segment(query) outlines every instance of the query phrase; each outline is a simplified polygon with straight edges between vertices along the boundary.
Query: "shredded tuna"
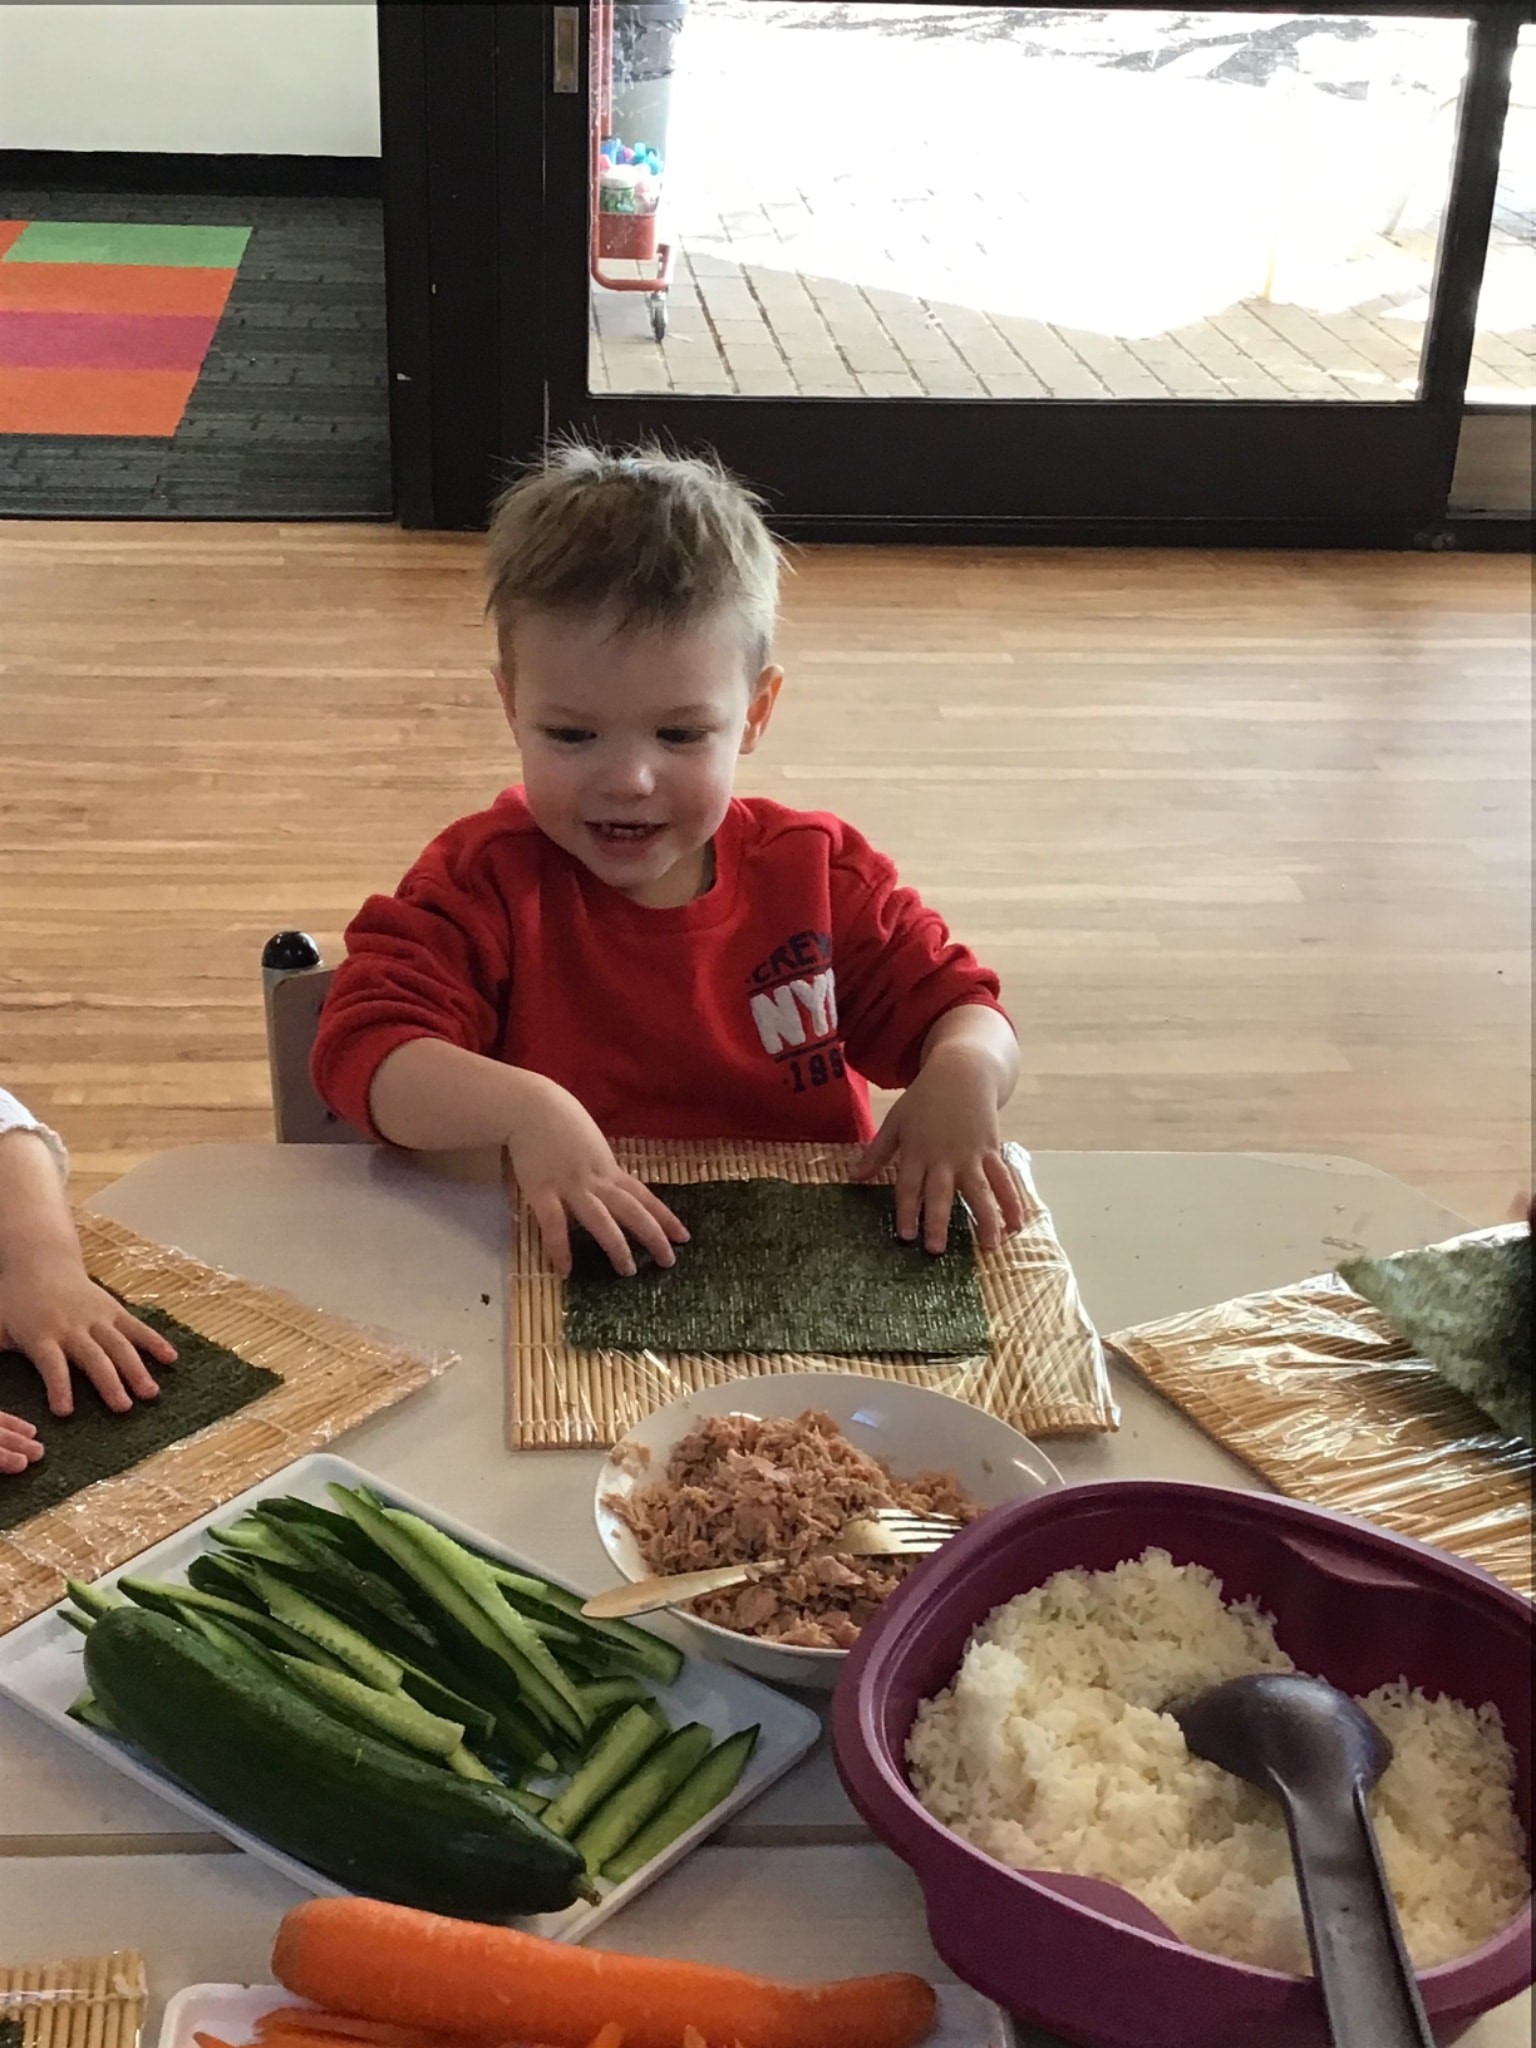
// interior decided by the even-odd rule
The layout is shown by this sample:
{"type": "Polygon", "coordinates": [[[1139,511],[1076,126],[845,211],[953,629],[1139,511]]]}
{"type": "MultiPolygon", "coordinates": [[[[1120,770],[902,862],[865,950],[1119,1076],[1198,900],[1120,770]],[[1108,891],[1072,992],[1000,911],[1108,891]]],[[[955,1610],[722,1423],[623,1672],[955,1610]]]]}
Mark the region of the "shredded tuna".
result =
{"type": "Polygon", "coordinates": [[[646,1565],[654,1573],[673,1573],[775,1558],[788,1560],[790,1571],[693,1602],[691,1612],[720,1626],[792,1647],[849,1648],[881,1602],[893,1592],[917,1560],[833,1555],[826,1547],[846,1521],[883,1506],[973,1520],[983,1511],[963,1495],[953,1474],[931,1471],[900,1479],[849,1442],[826,1413],[809,1410],[795,1418],[705,1417],[675,1448],[663,1478],[607,1502],[633,1532],[646,1565]]]}

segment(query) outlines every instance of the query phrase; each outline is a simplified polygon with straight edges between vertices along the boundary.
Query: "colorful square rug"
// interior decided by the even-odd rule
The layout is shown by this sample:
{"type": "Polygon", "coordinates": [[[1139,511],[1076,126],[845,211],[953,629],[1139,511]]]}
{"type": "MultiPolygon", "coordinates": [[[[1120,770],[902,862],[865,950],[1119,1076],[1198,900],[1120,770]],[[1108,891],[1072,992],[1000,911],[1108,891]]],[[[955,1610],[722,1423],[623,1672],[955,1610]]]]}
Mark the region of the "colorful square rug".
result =
{"type": "Polygon", "coordinates": [[[171,437],[180,423],[236,277],[251,231],[247,226],[0,220],[0,434],[171,437]]]}

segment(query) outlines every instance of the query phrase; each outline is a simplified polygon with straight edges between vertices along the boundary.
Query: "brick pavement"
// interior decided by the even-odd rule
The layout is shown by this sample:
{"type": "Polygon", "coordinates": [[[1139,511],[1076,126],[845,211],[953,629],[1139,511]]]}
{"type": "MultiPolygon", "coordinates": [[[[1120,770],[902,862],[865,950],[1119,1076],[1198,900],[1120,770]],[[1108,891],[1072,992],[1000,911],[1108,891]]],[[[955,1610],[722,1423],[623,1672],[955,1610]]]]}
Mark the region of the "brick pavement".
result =
{"type": "MultiPolygon", "coordinates": [[[[801,272],[787,249],[779,269],[765,262],[759,238],[740,260],[720,252],[731,240],[723,234],[694,249],[684,240],[669,303],[669,331],[661,347],[651,338],[644,296],[594,291],[589,366],[593,391],[732,393],[741,395],[1118,398],[1391,400],[1414,393],[1427,301],[1425,285],[1370,294],[1339,308],[1317,308],[1278,297],[1244,299],[1208,317],[1148,334],[1117,335],[801,272]]],[[[1530,323],[1500,332],[1479,330],[1470,393],[1482,402],[1528,402],[1536,388],[1536,339],[1530,323]]],[[[1536,233],[1526,221],[1519,236],[1501,223],[1489,263],[1504,302],[1524,302],[1536,322],[1536,233]]]]}

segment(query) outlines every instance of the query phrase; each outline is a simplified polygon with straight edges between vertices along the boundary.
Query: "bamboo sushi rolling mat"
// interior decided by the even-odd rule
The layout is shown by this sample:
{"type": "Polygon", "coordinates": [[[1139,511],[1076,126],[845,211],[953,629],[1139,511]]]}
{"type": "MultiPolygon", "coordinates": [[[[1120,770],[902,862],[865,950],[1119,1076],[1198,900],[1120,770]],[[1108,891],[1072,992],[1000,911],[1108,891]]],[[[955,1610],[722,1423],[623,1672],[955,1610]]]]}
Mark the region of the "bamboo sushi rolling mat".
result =
{"type": "Polygon", "coordinates": [[[0,2041],[9,2023],[19,2030],[18,2048],[137,2048],[148,1994],[143,1959],[136,1951],[122,1950],[91,1958],[63,1959],[25,1967],[0,1967],[0,2041]]]}
{"type": "MultiPolygon", "coordinates": [[[[609,1447],[650,1412],[696,1391],[737,1379],[819,1370],[857,1373],[936,1389],[988,1410],[1030,1436],[1111,1430],[1118,1425],[1099,1339],[1084,1310],[1069,1263],[1033,1183],[1027,1152],[1011,1144],[1004,1152],[1025,1206],[1025,1227],[994,1252],[975,1252],[977,1273],[992,1332],[988,1354],[970,1359],[935,1359],[910,1355],[672,1354],[580,1350],[564,1342],[563,1282],[546,1261],[537,1226],[514,1186],[509,1187],[511,1254],[508,1294],[509,1440],[514,1449],[609,1447]]],[[[777,1177],[802,1185],[847,1182],[862,1148],[775,1143],[620,1140],[613,1148],[621,1166],[651,1184],[777,1177]]]]}
{"type": "Polygon", "coordinates": [[[1470,1560],[1526,1595],[1534,1592],[1532,1487],[1536,1458],[1530,1445],[1507,1435],[1420,1357],[1377,1310],[1331,1274],[1122,1331],[1108,1341],[1138,1373],[1204,1431],[1284,1494],[1358,1517],[1470,1560]]]}
{"type": "Polygon", "coordinates": [[[91,1579],[121,1564],[366,1418],[427,1384],[452,1358],[419,1356],[273,1290],[255,1285],[140,1237],[112,1220],[83,1210],[76,1215],[85,1259],[92,1277],[131,1302],[155,1305],[250,1363],[279,1374],[283,1384],[238,1412],[47,1508],[0,1536],[0,1634],[62,1598],[65,1577],[91,1579]]]}

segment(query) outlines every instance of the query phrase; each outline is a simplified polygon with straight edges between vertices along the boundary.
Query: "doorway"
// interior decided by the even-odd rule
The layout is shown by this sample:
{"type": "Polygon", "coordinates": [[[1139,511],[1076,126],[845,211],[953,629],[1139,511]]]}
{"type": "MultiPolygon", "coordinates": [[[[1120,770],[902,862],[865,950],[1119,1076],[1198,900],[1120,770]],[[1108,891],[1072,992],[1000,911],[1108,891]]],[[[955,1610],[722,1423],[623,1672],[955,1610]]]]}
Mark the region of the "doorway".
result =
{"type": "Polygon", "coordinates": [[[1501,125],[1516,26],[1509,10],[1031,8],[692,1],[677,41],[667,162],[660,167],[662,237],[672,250],[666,334],[653,335],[642,265],[594,261],[592,194],[610,157],[650,138],[597,135],[605,153],[592,176],[594,99],[613,60],[603,44],[616,10],[599,3],[577,11],[585,57],[546,101],[544,282],[548,429],[708,444],[765,489],[785,530],[817,535],[1310,540],[1406,544],[1425,537],[1445,515],[1496,161],[1483,146],[1501,125]]]}
{"type": "Polygon", "coordinates": [[[1416,546],[1452,538],[1451,491],[1499,174],[1499,145],[1524,4],[1202,7],[876,6],[849,0],[589,0],[582,6],[389,5],[382,13],[397,501],[406,524],[478,527],[507,474],[558,432],[710,445],[765,492],[779,529],[795,537],[1416,546]],[[659,324],[656,260],[605,221],[609,172],[621,206],[643,206],[642,171],[662,187],[655,239],[674,252],[659,324]],[[625,16],[667,15],[639,68],[617,51],[625,16]]]}

